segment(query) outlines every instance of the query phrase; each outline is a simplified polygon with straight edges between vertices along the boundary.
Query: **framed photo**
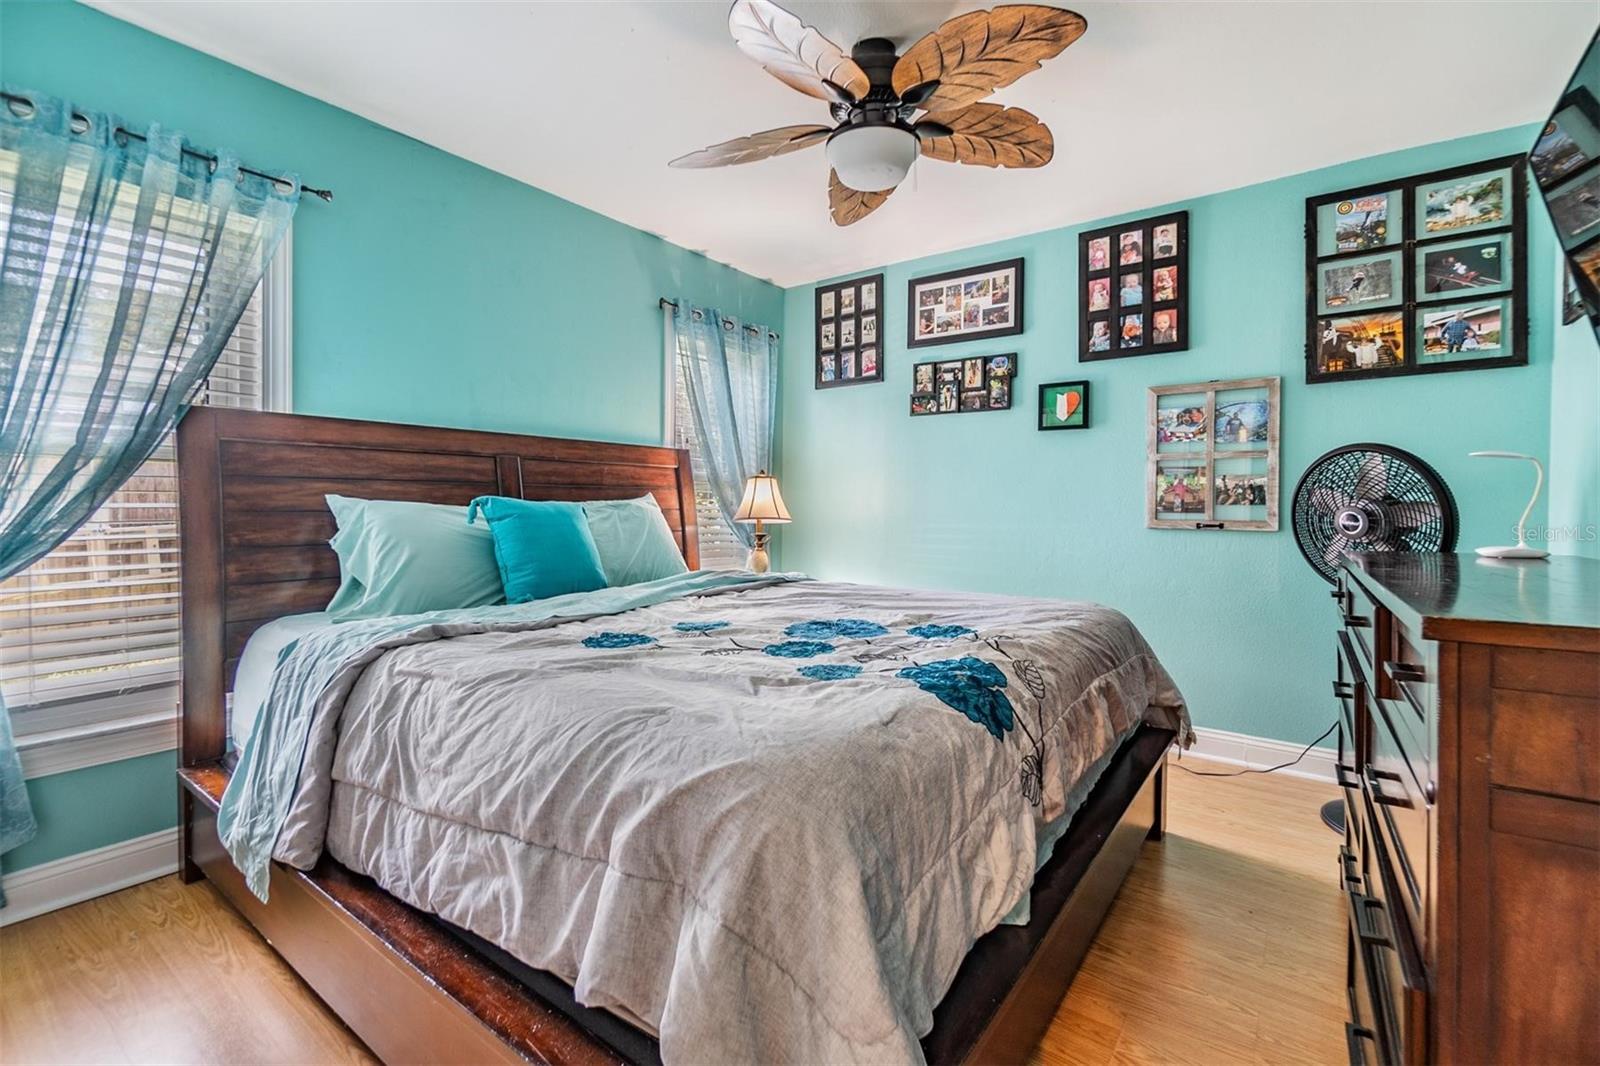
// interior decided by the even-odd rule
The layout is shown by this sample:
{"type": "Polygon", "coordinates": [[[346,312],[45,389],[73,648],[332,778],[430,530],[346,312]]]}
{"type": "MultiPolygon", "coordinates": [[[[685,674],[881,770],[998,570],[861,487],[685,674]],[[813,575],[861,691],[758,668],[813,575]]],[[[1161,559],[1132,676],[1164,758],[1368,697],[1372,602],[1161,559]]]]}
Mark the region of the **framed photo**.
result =
{"type": "Polygon", "coordinates": [[[1019,334],[1023,331],[1023,260],[1019,258],[983,266],[911,279],[908,284],[908,348],[1019,334]]]}
{"type": "Polygon", "coordinates": [[[1511,282],[1511,248],[1509,232],[1451,242],[1438,242],[1420,245],[1415,254],[1420,287],[1418,300],[1431,300],[1506,290],[1511,282]]]}
{"type": "MultiPolygon", "coordinates": [[[[1513,156],[1309,198],[1306,202],[1307,310],[1306,379],[1308,383],[1527,364],[1525,216],[1527,158],[1513,156]]],[[[1571,227],[1584,226],[1588,208],[1575,199],[1568,217],[1571,227]]],[[[1594,189],[1593,232],[1600,237],[1600,187],[1594,189]]]]}
{"type": "Polygon", "coordinates": [[[1317,231],[1319,236],[1318,255],[1326,255],[1370,251],[1399,243],[1404,203],[1403,191],[1398,189],[1379,189],[1339,196],[1319,206],[1317,231]]]}
{"type": "Polygon", "coordinates": [[[817,287],[815,291],[815,365],[814,388],[828,388],[882,381],[884,366],[880,338],[882,329],[880,296],[883,284],[883,274],[877,274],[817,287]]]}
{"type": "Polygon", "coordinates": [[[1555,112],[1543,128],[1530,154],[1530,162],[1535,180],[1541,189],[1551,188],[1573,172],[1600,158],[1600,108],[1589,89],[1579,85],[1561,99],[1555,112]]]}
{"type": "Polygon", "coordinates": [[[1575,281],[1570,261],[1563,263],[1562,318],[1563,325],[1570,325],[1584,316],[1584,306],[1575,281]]]}
{"type": "Polygon", "coordinates": [[[1416,193],[1416,206],[1421,222],[1416,234],[1417,239],[1457,234],[1468,230],[1509,225],[1515,211],[1515,201],[1512,195],[1509,167],[1499,170],[1455,176],[1418,186],[1416,193]]]}
{"type": "Polygon", "coordinates": [[[913,366],[913,391],[910,402],[910,413],[914,416],[1009,409],[1012,405],[1018,362],[1015,353],[969,357],[961,360],[918,363],[913,366]]]}
{"type": "Polygon", "coordinates": [[[1089,381],[1073,381],[1041,384],[1038,391],[1038,427],[1040,431],[1054,430],[1089,429],[1089,381]]]}
{"type": "Polygon", "coordinates": [[[1430,305],[1417,311],[1421,344],[1417,361],[1424,363],[1437,363],[1476,358],[1492,358],[1502,353],[1508,338],[1506,326],[1511,316],[1511,307],[1506,299],[1489,299],[1470,303],[1451,305],[1430,305]]]}
{"type": "Polygon", "coordinates": [[[1545,195],[1550,214],[1563,248],[1570,249],[1600,235],[1600,167],[1589,171],[1567,183],[1547,191],[1545,195]]]}
{"type": "Polygon", "coordinates": [[[1362,315],[1320,319],[1316,354],[1316,373],[1322,378],[1354,372],[1389,371],[1404,368],[1406,364],[1406,326],[1403,313],[1399,310],[1362,315]]]}
{"type": "Polygon", "coordinates": [[[1399,303],[1403,272],[1400,252],[1390,252],[1331,261],[1318,266],[1318,302],[1321,313],[1343,313],[1365,304],[1384,306],[1399,303]]]}
{"type": "Polygon", "coordinates": [[[1266,377],[1150,388],[1147,407],[1146,524],[1147,528],[1274,530],[1278,528],[1279,377],[1266,377]]]}
{"type": "Polygon", "coordinates": [[[1187,211],[1090,231],[1080,235],[1080,362],[1185,350],[1189,347],[1187,303],[1188,260],[1187,211]]]}

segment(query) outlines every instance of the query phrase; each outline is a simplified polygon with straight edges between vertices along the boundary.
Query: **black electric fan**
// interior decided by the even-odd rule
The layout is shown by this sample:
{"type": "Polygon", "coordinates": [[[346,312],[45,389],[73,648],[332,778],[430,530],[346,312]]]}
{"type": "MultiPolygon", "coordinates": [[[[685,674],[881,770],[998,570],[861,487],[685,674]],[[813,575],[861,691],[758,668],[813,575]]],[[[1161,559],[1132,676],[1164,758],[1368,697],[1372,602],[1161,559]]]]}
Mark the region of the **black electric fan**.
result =
{"type": "MultiPolygon", "coordinates": [[[[1421,459],[1401,449],[1374,443],[1358,443],[1337,448],[1316,459],[1297,482],[1292,505],[1293,526],[1297,544],[1308,562],[1326,580],[1335,584],[1341,558],[1349,552],[1449,552],[1455,548],[1459,516],[1453,495],[1434,469],[1421,459]]],[[[1343,800],[1334,800],[1322,806],[1322,819],[1338,832],[1344,832],[1343,800]]]]}

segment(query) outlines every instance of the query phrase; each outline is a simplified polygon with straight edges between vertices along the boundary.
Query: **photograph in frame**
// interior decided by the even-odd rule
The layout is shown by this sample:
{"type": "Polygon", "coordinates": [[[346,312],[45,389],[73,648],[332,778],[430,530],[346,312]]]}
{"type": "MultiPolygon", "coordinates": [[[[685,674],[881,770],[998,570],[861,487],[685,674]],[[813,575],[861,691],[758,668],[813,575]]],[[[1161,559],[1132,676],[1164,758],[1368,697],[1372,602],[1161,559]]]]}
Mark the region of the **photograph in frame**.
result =
{"type": "Polygon", "coordinates": [[[1509,286],[1512,268],[1510,234],[1495,234],[1461,241],[1428,243],[1419,246],[1417,252],[1417,271],[1421,299],[1430,300],[1453,296],[1464,297],[1479,293],[1502,291],[1509,286]]]}
{"type": "Polygon", "coordinates": [[[1399,290],[1403,278],[1401,252],[1389,252],[1380,255],[1341,259],[1323,262],[1318,267],[1319,308],[1326,313],[1345,312],[1365,304],[1377,307],[1404,302],[1399,290]]]}
{"type": "Polygon", "coordinates": [[[1421,225],[1418,238],[1433,237],[1455,233],[1474,228],[1504,225],[1510,221],[1511,213],[1509,171],[1501,170],[1459,178],[1453,178],[1419,188],[1417,195],[1421,225]]]}

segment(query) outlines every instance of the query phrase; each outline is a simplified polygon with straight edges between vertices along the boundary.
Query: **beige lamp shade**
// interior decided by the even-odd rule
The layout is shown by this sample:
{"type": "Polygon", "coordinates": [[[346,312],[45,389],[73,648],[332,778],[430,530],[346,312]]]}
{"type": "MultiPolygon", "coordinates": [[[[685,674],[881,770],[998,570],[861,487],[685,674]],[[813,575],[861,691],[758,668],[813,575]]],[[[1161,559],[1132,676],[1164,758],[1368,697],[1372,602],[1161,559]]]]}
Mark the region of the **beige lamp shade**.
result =
{"type": "Polygon", "coordinates": [[[781,495],[777,479],[763,470],[747,480],[742,501],[734,517],[734,521],[745,522],[762,521],[768,523],[787,523],[792,521],[781,495]]]}

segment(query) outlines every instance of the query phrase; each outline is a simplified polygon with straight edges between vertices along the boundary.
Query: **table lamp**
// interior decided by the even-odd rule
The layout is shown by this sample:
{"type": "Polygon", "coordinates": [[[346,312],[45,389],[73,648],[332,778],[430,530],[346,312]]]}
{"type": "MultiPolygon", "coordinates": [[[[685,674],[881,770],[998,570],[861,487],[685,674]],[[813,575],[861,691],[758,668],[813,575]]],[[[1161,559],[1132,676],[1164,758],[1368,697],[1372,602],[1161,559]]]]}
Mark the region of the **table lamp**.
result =
{"type": "Polygon", "coordinates": [[[781,496],[777,478],[762,470],[747,480],[742,501],[734,517],[735,522],[754,522],[754,543],[747,562],[747,568],[757,574],[769,571],[770,563],[767,547],[769,535],[763,528],[763,523],[787,523],[792,521],[781,496]]]}
{"type": "Polygon", "coordinates": [[[1542,465],[1534,456],[1506,451],[1477,451],[1469,453],[1469,457],[1500,458],[1530,461],[1536,469],[1536,477],[1533,493],[1515,528],[1517,542],[1516,546],[1487,546],[1474,549],[1479,556],[1495,559],[1542,559],[1548,557],[1549,552],[1543,549],[1530,547],[1525,540],[1525,526],[1535,506],[1541,490],[1544,474],[1542,465]]]}

